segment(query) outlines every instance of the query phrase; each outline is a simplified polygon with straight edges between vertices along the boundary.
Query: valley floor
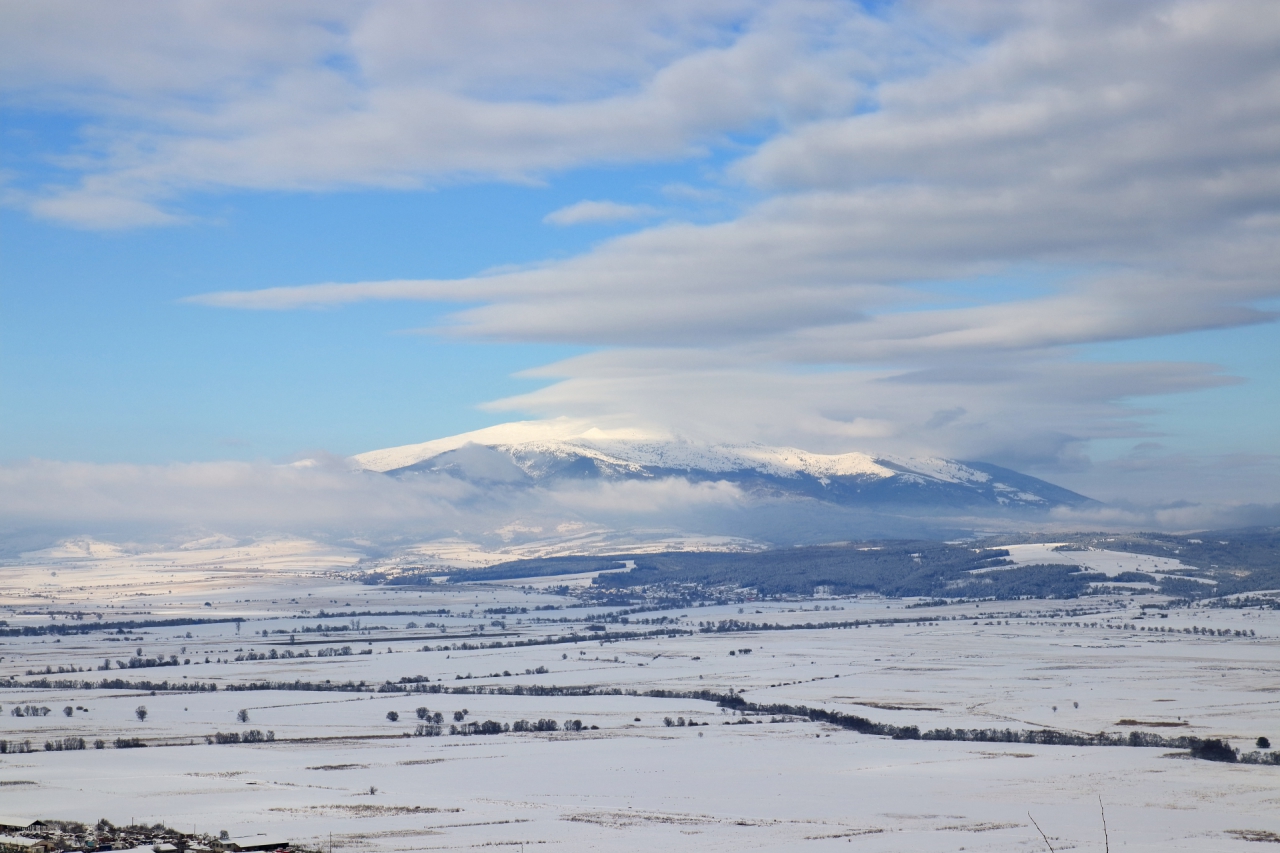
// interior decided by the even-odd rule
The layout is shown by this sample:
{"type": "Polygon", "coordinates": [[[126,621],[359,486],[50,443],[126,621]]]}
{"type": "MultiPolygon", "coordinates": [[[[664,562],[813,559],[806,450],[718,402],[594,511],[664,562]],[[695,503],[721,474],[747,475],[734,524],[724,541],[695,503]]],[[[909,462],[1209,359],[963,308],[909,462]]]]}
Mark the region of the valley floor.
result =
{"type": "Polygon", "coordinates": [[[356,585],[338,576],[352,562],[342,555],[283,547],[274,552],[230,549],[155,555],[83,554],[0,567],[0,617],[10,628],[134,623],[116,630],[0,637],[0,726],[0,741],[31,744],[34,752],[0,754],[0,813],[63,820],[164,823],[184,832],[279,835],[316,850],[461,850],[491,846],[551,850],[700,850],[1029,851],[1046,849],[1030,815],[1058,850],[1104,850],[1101,801],[1113,850],[1241,851],[1280,829],[1280,767],[1189,760],[1179,749],[892,740],[784,715],[744,715],[707,700],[626,695],[654,690],[740,692],[747,701],[820,707],[925,730],[945,727],[1129,731],[1225,738],[1247,752],[1260,734],[1280,740],[1280,611],[1152,608],[1166,600],[1148,595],[918,607],[876,598],[756,602],[641,612],[587,640],[602,613],[545,590],[498,584],[393,589],[356,585]],[[449,736],[456,711],[468,722],[581,721],[583,730],[449,736]],[[106,679],[212,685],[217,691],[84,688],[66,683],[106,679]],[[623,690],[622,695],[487,695],[457,691],[519,686],[623,690]],[[235,690],[260,683],[364,684],[363,690],[235,690]],[[441,737],[414,737],[420,706],[445,717],[441,737]],[[209,744],[214,733],[272,732],[270,743],[209,744]],[[702,631],[724,620],[751,622],[770,630],[702,631]],[[87,750],[44,751],[45,742],[83,737],[87,750]],[[403,678],[434,693],[376,692],[403,678]],[[610,640],[609,633],[673,630],[692,633],[610,640]],[[529,639],[542,643],[510,648],[459,648],[529,639]],[[127,668],[127,661],[171,659],[178,665],[127,668]],[[142,624],[166,619],[230,620],[166,626],[142,624]],[[140,740],[146,748],[116,749],[116,738],[140,740]]]}

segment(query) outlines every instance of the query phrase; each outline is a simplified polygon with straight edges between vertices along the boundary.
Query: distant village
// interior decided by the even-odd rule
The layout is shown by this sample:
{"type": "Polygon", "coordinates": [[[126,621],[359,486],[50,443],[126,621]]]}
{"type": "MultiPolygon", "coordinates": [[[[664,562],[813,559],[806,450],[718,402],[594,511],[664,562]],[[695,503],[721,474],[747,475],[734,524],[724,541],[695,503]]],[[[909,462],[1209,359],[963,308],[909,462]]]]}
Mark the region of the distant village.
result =
{"type": "Polygon", "coordinates": [[[160,824],[116,826],[104,819],[91,826],[73,821],[47,820],[0,815],[0,853],[51,853],[57,851],[133,851],[137,853],[248,853],[254,851],[298,853],[287,840],[263,834],[251,836],[231,837],[226,831],[217,836],[198,834],[186,834],[160,824]]]}

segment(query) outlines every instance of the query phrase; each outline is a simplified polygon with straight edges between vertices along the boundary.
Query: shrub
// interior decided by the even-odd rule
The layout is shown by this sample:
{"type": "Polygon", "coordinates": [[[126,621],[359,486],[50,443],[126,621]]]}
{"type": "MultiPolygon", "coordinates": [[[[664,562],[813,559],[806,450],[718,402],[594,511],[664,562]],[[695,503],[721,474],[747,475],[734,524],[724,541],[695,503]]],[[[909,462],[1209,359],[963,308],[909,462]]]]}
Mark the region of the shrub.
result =
{"type": "Polygon", "coordinates": [[[1194,744],[1191,748],[1191,755],[1196,758],[1205,760],[1235,763],[1238,759],[1236,751],[1226,742],[1220,739],[1210,739],[1194,744]]]}
{"type": "Polygon", "coordinates": [[[243,723],[247,723],[249,720],[249,714],[247,709],[242,709],[237,712],[236,718],[238,722],[243,723]]]}
{"type": "Polygon", "coordinates": [[[386,715],[386,719],[391,722],[398,722],[399,718],[398,712],[394,711],[388,711],[386,715]]]}
{"type": "Polygon", "coordinates": [[[47,741],[44,747],[46,751],[56,751],[83,750],[87,747],[84,739],[79,737],[66,737],[59,740],[47,741]]]}
{"type": "Polygon", "coordinates": [[[531,722],[527,720],[520,720],[510,725],[510,731],[515,732],[528,732],[559,731],[559,725],[555,720],[545,719],[541,719],[535,722],[531,722]]]}
{"type": "Polygon", "coordinates": [[[1269,749],[1271,746],[1270,742],[1268,738],[1264,736],[1259,736],[1256,741],[1256,747],[1259,749],[1269,749]]]}
{"type": "Polygon", "coordinates": [[[136,748],[142,748],[147,745],[140,739],[141,738],[115,738],[114,745],[116,749],[136,748]]]}

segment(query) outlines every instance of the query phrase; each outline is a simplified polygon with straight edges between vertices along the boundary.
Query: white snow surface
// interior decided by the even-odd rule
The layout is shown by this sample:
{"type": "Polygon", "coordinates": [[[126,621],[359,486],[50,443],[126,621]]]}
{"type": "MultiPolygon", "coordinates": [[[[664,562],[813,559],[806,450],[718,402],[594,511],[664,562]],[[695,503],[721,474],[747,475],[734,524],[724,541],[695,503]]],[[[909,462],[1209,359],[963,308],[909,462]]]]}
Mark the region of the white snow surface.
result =
{"type": "Polygon", "coordinates": [[[1280,615],[1277,611],[1188,607],[1149,613],[1140,605],[1168,601],[1158,596],[1098,596],[1069,604],[1030,600],[937,606],[872,597],[750,602],[631,613],[691,634],[477,649],[482,641],[547,639],[596,620],[600,611],[547,591],[500,584],[414,587],[364,586],[344,579],[359,555],[297,539],[229,545],[209,536],[205,546],[150,553],[79,541],[0,567],[0,616],[13,627],[59,623],[78,612],[87,622],[198,617],[225,621],[80,634],[0,637],[0,677],[97,680],[103,659],[177,656],[188,665],[110,671],[111,677],[219,684],[216,692],[40,686],[0,687],[0,740],[33,742],[34,752],[0,754],[0,811],[46,819],[165,822],[186,831],[284,837],[315,850],[397,853],[410,850],[683,851],[895,851],[1019,853],[1045,849],[1029,812],[1059,850],[1104,850],[1098,799],[1105,804],[1111,849],[1138,852],[1248,850],[1280,830],[1280,768],[1186,760],[1174,749],[891,740],[792,717],[743,717],[706,700],[632,695],[476,695],[373,692],[373,686],[423,676],[443,688],[548,686],[745,693],[751,701],[828,708],[900,725],[1161,733],[1225,738],[1246,751],[1258,735],[1280,736],[1280,615]],[[421,707],[471,720],[580,719],[586,732],[410,737],[421,707]],[[230,690],[236,684],[364,681],[364,691],[230,690]],[[698,624],[730,619],[794,627],[790,630],[701,633],[698,624]],[[270,744],[209,744],[213,732],[273,731],[270,744]],[[43,751],[44,742],[69,737],[105,740],[104,750],[43,751]],[[319,657],[317,651],[346,645],[369,653],[319,657]],[[143,739],[149,749],[114,749],[116,737],[143,739]],[[44,716],[13,716],[12,707],[49,707],[44,716]],[[667,727],[663,717],[690,719],[699,726],[667,727]],[[860,629],[817,626],[863,619],[860,629]]]}
{"type": "MultiPolygon", "coordinates": [[[[1173,576],[1183,576],[1196,570],[1174,558],[1090,548],[1083,551],[1053,550],[1063,543],[1007,545],[1011,561],[1017,566],[1044,564],[1077,565],[1090,571],[1104,574],[1108,577],[1114,577],[1125,572],[1137,572],[1150,574],[1158,578],[1173,576]]],[[[1208,583],[1212,582],[1199,578],[1189,578],[1208,583]]]]}

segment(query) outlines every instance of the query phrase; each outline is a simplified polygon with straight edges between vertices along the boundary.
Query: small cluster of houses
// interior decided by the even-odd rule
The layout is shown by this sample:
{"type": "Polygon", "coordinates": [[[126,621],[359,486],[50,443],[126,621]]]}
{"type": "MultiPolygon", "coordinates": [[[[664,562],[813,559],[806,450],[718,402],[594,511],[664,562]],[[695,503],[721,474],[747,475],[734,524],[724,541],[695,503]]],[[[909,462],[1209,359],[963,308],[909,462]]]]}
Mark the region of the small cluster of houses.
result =
{"type": "Polygon", "coordinates": [[[289,841],[264,834],[237,837],[184,834],[161,826],[149,827],[137,825],[118,827],[103,823],[87,827],[81,824],[0,815],[0,853],[55,853],[65,851],[123,851],[127,853],[276,853],[291,853],[289,841]]]}

